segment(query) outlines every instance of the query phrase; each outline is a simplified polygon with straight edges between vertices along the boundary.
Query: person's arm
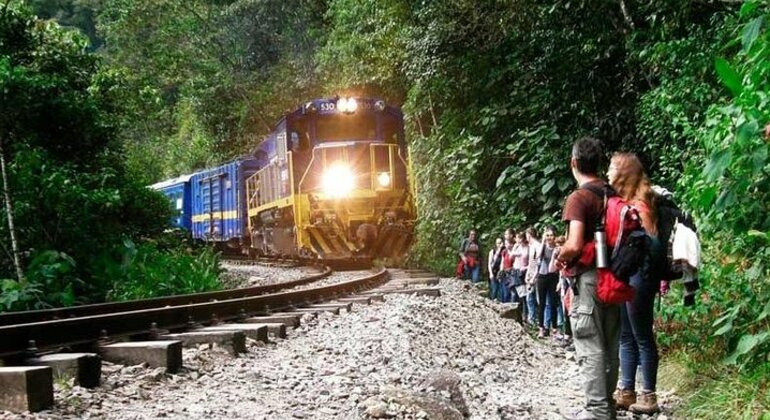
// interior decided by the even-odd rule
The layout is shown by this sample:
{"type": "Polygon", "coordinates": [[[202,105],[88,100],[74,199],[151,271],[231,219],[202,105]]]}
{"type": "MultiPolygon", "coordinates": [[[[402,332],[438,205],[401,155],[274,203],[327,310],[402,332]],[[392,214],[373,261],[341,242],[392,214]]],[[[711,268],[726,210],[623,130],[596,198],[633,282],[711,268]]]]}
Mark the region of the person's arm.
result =
{"type": "Polygon", "coordinates": [[[487,264],[489,278],[491,279],[495,276],[493,274],[493,270],[495,259],[495,253],[494,249],[491,249],[489,253],[488,260],[488,266],[487,264]]]}
{"type": "Polygon", "coordinates": [[[465,255],[466,243],[467,239],[463,239],[461,242],[459,251],[459,255],[461,259],[464,263],[467,263],[467,259],[465,255]]]}
{"type": "Polygon", "coordinates": [[[558,271],[557,261],[561,252],[561,248],[560,246],[556,246],[553,251],[553,254],[549,264],[548,271],[549,273],[553,273],[558,271]]]}
{"type": "Polygon", "coordinates": [[[584,235],[585,225],[582,221],[570,220],[567,239],[559,254],[558,261],[559,265],[559,269],[566,267],[568,263],[576,259],[581,254],[584,243],[584,235]]]}
{"type": "Polygon", "coordinates": [[[537,254],[539,248],[536,243],[533,246],[532,242],[529,247],[528,258],[528,263],[526,275],[525,280],[528,283],[533,283],[537,275],[537,264],[539,257],[537,254]]]}

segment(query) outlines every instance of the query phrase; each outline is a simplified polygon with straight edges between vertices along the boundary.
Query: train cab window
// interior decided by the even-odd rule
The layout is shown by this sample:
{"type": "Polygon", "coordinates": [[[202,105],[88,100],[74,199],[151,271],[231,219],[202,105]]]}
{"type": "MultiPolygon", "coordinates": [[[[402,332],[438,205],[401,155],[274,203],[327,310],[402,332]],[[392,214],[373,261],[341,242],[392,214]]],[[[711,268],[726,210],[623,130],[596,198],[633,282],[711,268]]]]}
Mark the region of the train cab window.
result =
{"type": "Polygon", "coordinates": [[[344,115],[337,114],[320,116],[316,122],[316,140],[322,142],[337,141],[374,140],[373,136],[376,131],[376,120],[371,114],[361,113],[362,114],[344,115]]]}
{"type": "Polygon", "coordinates": [[[181,211],[183,207],[183,201],[182,197],[179,197],[179,195],[176,199],[176,209],[181,211]]]}

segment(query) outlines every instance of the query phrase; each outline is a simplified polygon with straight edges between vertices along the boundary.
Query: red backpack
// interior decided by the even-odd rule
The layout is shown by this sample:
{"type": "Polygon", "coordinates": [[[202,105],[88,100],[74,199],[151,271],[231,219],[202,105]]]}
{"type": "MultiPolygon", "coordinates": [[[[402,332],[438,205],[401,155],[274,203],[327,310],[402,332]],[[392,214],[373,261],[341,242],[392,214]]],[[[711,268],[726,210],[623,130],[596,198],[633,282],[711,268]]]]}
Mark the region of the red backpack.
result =
{"type": "MultiPolygon", "coordinates": [[[[641,269],[647,255],[649,238],[642,226],[638,209],[630,203],[617,196],[613,190],[608,186],[604,188],[597,188],[593,186],[583,186],[603,199],[605,210],[601,221],[605,228],[607,248],[610,264],[608,268],[597,268],[597,296],[600,301],[607,304],[620,304],[631,300],[634,296],[635,290],[629,283],[629,279],[641,269]]],[[[590,241],[584,248],[583,253],[588,253],[595,260],[595,241],[590,241]]],[[[584,254],[580,260],[586,260],[584,254]]]]}

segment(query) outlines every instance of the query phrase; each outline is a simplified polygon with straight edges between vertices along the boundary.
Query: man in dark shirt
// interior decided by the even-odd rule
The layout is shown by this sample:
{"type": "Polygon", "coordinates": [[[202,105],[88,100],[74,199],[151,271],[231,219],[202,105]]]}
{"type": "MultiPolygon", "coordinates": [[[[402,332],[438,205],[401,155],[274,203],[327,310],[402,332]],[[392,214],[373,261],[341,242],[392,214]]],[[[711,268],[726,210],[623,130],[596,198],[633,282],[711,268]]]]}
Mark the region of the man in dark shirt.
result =
{"type": "MultiPolygon", "coordinates": [[[[617,383],[619,362],[618,357],[620,313],[620,306],[603,304],[598,300],[596,292],[597,274],[595,262],[587,267],[579,268],[574,279],[576,297],[572,307],[571,320],[578,362],[584,381],[584,391],[586,395],[586,407],[574,418],[581,419],[616,419],[615,404],[612,394],[617,383]]],[[[591,185],[603,187],[607,184],[598,176],[600,164],[604,154],[601,142],[592,138],[583,138],[574,143],[570,164],[573,176],[580,187],[569,195],[566,201],[562,218],[568,225],[568,238],[558,257],[558,264],[562,267],[571,268],[580,257],[585,244],[594,240],[595,225],[604,210],[603,200],[584,187],[591,185]]]]}

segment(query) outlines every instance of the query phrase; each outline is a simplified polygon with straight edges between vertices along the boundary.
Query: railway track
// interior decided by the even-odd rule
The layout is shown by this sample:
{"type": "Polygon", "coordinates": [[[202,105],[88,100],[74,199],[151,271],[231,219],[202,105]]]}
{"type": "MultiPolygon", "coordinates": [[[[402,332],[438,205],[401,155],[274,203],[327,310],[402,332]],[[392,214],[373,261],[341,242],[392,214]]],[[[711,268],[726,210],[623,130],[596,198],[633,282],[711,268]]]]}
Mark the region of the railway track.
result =
{"type": "Polygon", "coordinates": [[[223,262],[228,264],[239,265],[257,264],[275,267],[296,267],[306,265],[320,265],[325,266],[337,271],[358,270],[370,268],[374,265],[371,257],[358,257],[339,259],[327,259],[305,258],[296,257],[291,258],[253,257],[244,256],[240,254],[225,254],[223,257],[223,262]]]}
{"type": "Polygon", "coordinates": [[[298,286],[307,285],[329,276],[333,271],[328,267],[320,267],[321,273],[281,283],[218,291],[121,302],[116,302],[32,311],[13,312],[0,314],[0,326],[19,324],[25,324],[64,319],[143,310],[208,302],[212,302],[251,297],[278,292],[284,289],[290,289],[298,286]]]}
{"type": "Polygon", "coordinates": [[[297,288],[329,275],[332,271],[327,267],[323,273],[286,283],[235,290],[108,304],[0,315],[0,357],[8,367],[0,367],[0,410],[35,411],[52,405],[52,373],[73,375],[82,386],[95,386],[99,383],[101,359],[130,364],[146,363],[151,367],[164,367],[171,372],[181,368],[181,349],[183,345],[195,345],[208,342],[226,345],[234,354],[245,351],[245,337],[267,342],[268,333],[284,338],[286,326],[296,326],[302,314],[350,309],[352,303],[368,303],[374,298],[382,299],[382,294],[404,292],[438,296],[438,289],[414,289],[414,285],[438,282],[435,278],[413,273],[399,272],[399,281],[389,281],[390,273],[383,268],[358,278],[313,288],[297,288]],[[28,384],[40,382],[34,375],[43,375],[42,383],[32,388],[44,388],[45,392],[31,392],[28,384]],[[274,291],[291,285],[295,288],[289,291],[274,291]],[[50,399],[33,397],[51,395],[50,399]]]}
{"type": "Polygon", "coordinates": [[[240,255],[226,255],[223,256],[222,263],[234,265],[251,265],[253,264],[271,267],[288,268],[297,267],[305,265],[305,262],[298,259],[287,259],[279,258],[281,259],[267,258],[251,258],[240,255]]]}

